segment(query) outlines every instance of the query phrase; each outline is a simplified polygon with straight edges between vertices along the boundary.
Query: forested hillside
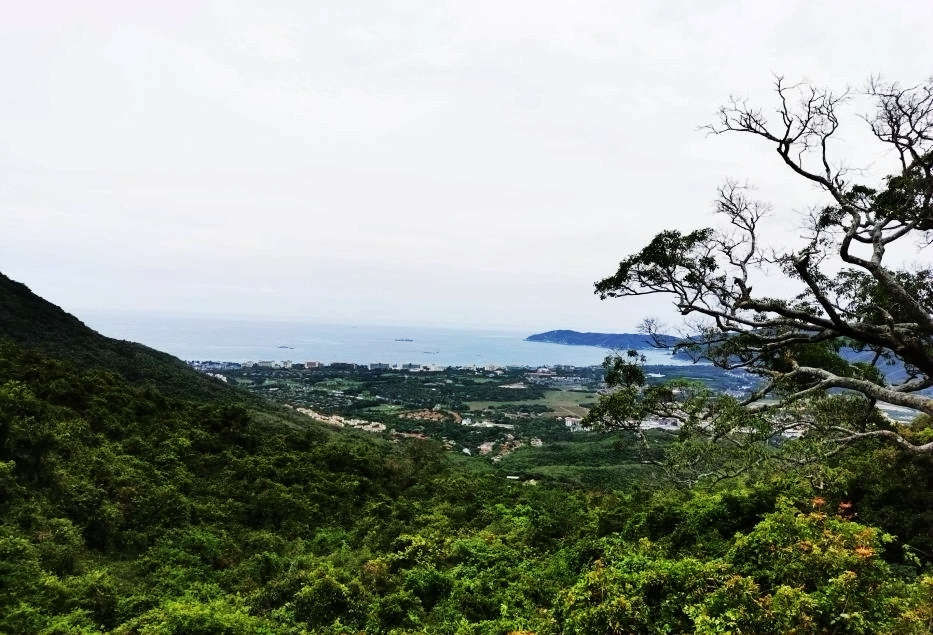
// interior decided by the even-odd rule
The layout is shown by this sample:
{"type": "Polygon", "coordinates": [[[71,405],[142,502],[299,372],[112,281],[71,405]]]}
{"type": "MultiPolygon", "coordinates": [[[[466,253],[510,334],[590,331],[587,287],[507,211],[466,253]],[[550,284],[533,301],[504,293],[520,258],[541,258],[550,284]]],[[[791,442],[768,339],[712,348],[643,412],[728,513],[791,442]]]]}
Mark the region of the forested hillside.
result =
{"type": "Polygon", "coordinates": [[[211,397],[199,378],[172,358],[89,334],[75,319],[7,285],[3,293],[4,323],[7,341],[0,349],[0,626],[3,632],[476,632],[624,632],[833,630],[927,632],[933,619],[931,465],[903,457],[884,445],[868,445],[839,456],[827,465],[780,473],[750,471],[733,480],[689,489],[654,479],[614,490],[514,483],[481,461],[447,454],[438,444],[414,439],[396,444],[349,430],[331,430],[307,418],[258,403],[233,388],[211,397]],[[142,351],[164,365],[157,375],[124,373],[142,351]],[[31,310],[44,335],[21,335],[31,310]],[[58,350],[59,360],[35,349],[58,350]]]}
{"type": "Polygon", "coordinates": [[[185,396],[223,397],[230,392],[223,384],[208,379],[192,370],[180,360],[172,356],[137,343],[104,337],[88,327],[74,316],[34,294],[27,286],[0,273],[0,340],[6,339],[55,358],[73,361],[82,368],[96,368],[114,371],[133,383],[148,383],[164,393],[185,396]]]}

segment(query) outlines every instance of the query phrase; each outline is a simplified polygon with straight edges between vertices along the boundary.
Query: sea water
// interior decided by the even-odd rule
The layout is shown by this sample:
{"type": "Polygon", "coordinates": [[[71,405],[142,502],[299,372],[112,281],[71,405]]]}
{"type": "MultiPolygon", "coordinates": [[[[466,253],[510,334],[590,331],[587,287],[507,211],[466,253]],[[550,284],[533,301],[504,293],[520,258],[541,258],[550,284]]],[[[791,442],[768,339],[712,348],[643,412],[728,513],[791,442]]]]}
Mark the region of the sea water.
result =
{"type": "MultiPolygon", "coordinates": [[[[583,366],[600,364],[611,351],[602,348],[523,341],[529,332],[514,330],[482,330],[459,328],[321,324],[286,321],[174,316],[125,313],[91,313],[80,315],[86,324],[106,336],[138,342],[186,360],[206,360],[239,362],[264,360],[302,362],[409,363],[449,365],[504,365],[537,366],[560,364],[583,366]]],[[[642,351],[649,364],[680,365],[685,362],[672,358],[665,350],[650,349],[642,351]]]]}

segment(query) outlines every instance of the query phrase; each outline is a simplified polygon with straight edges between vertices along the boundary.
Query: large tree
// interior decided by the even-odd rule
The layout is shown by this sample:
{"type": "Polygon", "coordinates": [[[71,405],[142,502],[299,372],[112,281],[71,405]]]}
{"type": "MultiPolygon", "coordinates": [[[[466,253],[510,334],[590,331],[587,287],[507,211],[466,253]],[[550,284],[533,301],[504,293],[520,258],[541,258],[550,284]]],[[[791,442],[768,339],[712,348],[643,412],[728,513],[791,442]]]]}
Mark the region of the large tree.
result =
{"type": "MultiPolygon", "coordinates": [[[[725,369],[747,372],[761,378],[756,390],[740,398],[717,396],[689,383],[648,386],[634,359],[607,359],[607,381],[613,388],[590,414],[589,423],[639,430],[644,419],[654,416],[678,419],[683,429],[708,442],[684,450],[700,466],[705,452],[728,447],[757,461],[776,455],[762,446],[807,447],[807,456],[823,456],[867,439],[890,441],[912,455],[933,455],[930,433],[915,433],[885,416],[878,402],[909,408],[933,418],[933,320],[933,204],[933,80],[911,88],[871,80],[866,92],[874,104],[873,114],[864,118],[875,138],[896,158],[895,172],[876,184],[859,183],[832,154],[842,105],[851,96],[777,80],[774,116],[735,98],[719,112],[718,121],[707,128],[714,134],[742,133],[774,147],[781,164],[825,192],[825,199],[809,215],[801,242],[789,248],[770,245],[761,221],[771,208],[749,197],[748,189],[729,182],[720,189],[716,207],[726,229],[705,228],[690,232],[663,231],[640,251],[623,259],[615,273],[595,284],[601,299],[656,294],[670,294],[679,312],[694,322],[691,332],[676,346],[725,369]],[[799,291],[782,297],[767,288],[777,272],[799,284],[799,291]],[[892,264],[893,256],[900,262],[920,261],[911,267],[892,264]]],[[[784,459],[805,461],[802,450],[784,455],[784,459]]]]}

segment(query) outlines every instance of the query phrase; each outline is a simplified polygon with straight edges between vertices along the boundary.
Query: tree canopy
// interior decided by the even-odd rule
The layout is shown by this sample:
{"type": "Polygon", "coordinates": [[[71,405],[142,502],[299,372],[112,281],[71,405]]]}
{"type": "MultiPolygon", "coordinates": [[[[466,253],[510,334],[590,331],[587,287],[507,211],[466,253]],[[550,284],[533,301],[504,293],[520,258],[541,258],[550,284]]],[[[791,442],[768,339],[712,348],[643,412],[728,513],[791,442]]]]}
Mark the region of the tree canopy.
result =
{"type": "MultiPolygon", "coordinates": [[[[614,390],[591,412],[589,423],[637,429],[647,416],[675,419],[688,431],[723,448],[723,442],[757,462],[778,457],[799,462],[822,457],[857,442],[873,439],[889,442],[911,455],[933,455],[933,438],[893,422],[879,405],[888,404],[933,415],[933,273],[929,259],[933,238],[933,81],[909,88],[872,79],[865,93],[874,101],[874,112],[863,118],[877,142],[894,158],[895,171],[877,183],[863,183],[833,153],[833,141],[842,125],[842,106],[852,96],[803,84],[789,85],[780,77],[775,82],[776,108],[773,116],[736,98],[720,109],[718,120],[706,128],[714,135],[742,133],[774,147],[781,163],[802,179],[817,185],[826,199],[814,206],[806,221],[802,243],[789,248],[771,245],[761,223],[773,208],[751,197],[749,188],[729,181],[719,189],[715,210],[724,223],[688,232],[663,230],[641,250],[623,259],[615,273],[596,283],[595,291],[602,299],[658,294],[670,295],[678,311],[690,321],[689,333],[673,346],[703,361],[760,378],[756,389],[740,397],[713,395],[697,386],[644,387],[644,376],[624,368],[638,364],[623,358],[607,361],[614,390]],[[798,293],[782,296],[769,291],[769,276],[782,275],[799,283],[798,293]],[[775,453],[761,448],[763,443],[798,451],[775,453]],[[919,264],[903,266],[906,254],[919,264]]],[[[648,319],[645,330],[656,333],[657,325],[648,319]]]]}

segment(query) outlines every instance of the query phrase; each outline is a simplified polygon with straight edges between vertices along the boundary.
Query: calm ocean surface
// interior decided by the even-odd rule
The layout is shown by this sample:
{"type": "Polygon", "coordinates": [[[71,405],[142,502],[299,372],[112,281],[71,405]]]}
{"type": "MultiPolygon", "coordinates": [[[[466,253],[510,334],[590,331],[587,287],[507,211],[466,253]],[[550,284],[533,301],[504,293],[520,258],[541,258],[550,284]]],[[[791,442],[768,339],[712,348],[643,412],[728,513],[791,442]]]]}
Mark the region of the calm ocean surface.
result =
{"type": "MultiPolygon", "coordinates": [[[[79,316],[87,325],[107,336],[139,342],[186,360],[244,361],[273,360],[368,363],[372,362],[456,365],[482,364],[523,365],[567,364],[583,366],[601,363],[609,350],[593,347],[527,342],[522,339],[531,332],[418,327],[331,325],[291,322],[157,316],[129,314],[86,313],[79,316]]],[[[663,351],[644,350],[650,364],[683,364],[663,351]]]]}

